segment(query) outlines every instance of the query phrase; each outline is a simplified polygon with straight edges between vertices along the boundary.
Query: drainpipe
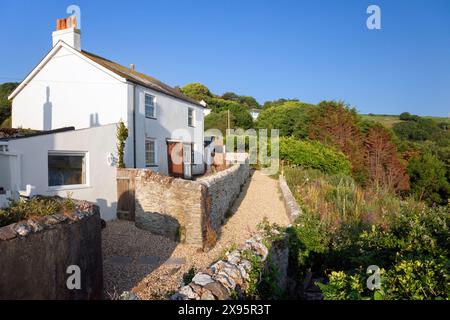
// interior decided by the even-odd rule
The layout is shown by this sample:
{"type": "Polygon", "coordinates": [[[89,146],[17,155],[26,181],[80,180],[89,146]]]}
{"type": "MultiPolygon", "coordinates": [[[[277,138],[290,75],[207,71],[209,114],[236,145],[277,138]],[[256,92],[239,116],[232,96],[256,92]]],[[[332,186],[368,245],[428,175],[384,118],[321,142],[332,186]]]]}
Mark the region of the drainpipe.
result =
{"type": "Polygon", "coordinates": [[[137,166],[136,161],[136,84],[133,84],[133,154],[134,168],[138,167],[137,166]]]}

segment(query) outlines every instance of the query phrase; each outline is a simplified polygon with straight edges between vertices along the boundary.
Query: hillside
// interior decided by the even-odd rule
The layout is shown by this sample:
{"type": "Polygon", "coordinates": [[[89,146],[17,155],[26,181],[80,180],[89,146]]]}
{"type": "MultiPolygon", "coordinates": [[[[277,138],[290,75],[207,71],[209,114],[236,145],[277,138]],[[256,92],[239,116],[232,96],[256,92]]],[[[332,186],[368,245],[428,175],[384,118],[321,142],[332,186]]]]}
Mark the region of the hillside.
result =
{"type": "MultiPolygon", "coordinates": [[[[389,128],[393,128],[391,127],[396,123],[403,122],[405,121],[400,120],[399,115],[388,115],[362,114],[361,117],[366,120],[370,120],[379,122],[380,123],[389,128]]],[[[422,118],[432,119],[439,122],[445,122],[450,124],[450,118],[442,117],[425,116],[422,118]]]]}

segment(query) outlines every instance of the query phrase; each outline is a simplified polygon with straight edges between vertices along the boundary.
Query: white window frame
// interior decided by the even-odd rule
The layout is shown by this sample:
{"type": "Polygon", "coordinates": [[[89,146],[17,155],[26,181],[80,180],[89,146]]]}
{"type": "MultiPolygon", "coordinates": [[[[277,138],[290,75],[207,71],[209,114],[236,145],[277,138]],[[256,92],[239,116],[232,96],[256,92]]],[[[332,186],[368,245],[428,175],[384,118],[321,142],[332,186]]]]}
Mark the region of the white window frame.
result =
{"type": "Polygon", "coordinates": [[[144,114],[147,119],[156,119],[156,96],[150,93],[146,92],[144,92],[144,114]],[[151,97],[153,101],[153,113],[152,115],[148,115],[147,113],[147,109],[146,100],[147,97],[151,97]]]}
{"type": "Polygon", "coordinates": [[[145,158],[145,167],[148,168],[154,167],[158,167],[157,153],[157,139],[148,137],[146,137],[145,142],[144,154],[145,158]],[[150,142],[148,141],[153,142],[154,148],[153,152],[154,156],[154,163],[148,163],[147,160],[147,142],[150,142]]]}
{"type": "Polygon", "coordinates": [[[89,152],[85,151],[59,151],[49,150],[47,154],[47,180],[48,190],[52,191],[65,190],[82,189],[86,188],[90,188],[90,179],[89,152]],[[52,155],[57,156],[83,156],[85,163],[84,162],[85,168],[85,183],[83,184],[66,185],[56,186],[52,186],[48,185],[49,168],[48,157],[52,155]]]}
{"type": "Polygon", "coordinates": [[[196,113],[194,108],[190,107],[188,107],[188,126],[191,127],[195,127],[196,119],[196,113]],[[192,112],[192,124],[189,124],[189,118],[190,120],[189,113],[191,110],[192,112]]]}

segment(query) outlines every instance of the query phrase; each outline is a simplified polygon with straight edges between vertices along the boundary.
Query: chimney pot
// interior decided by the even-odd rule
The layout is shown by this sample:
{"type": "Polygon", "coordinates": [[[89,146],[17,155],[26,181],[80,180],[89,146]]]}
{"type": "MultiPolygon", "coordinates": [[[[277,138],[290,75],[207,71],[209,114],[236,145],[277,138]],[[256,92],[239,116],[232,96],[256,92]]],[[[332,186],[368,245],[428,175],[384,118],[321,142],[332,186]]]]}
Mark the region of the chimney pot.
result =
{"type": "Polygon", "coordinates": [[[56,31],[53,34],[53,46],[55,46],[59,41],[63,41],[67,44],[79,51],[81,51],[81,33],[79,29],[77,29],[77,24],[75,15],[67,18],[57,19],[56,31]]]}
{"type": "Polygon", "coordinates": [[[133,64],[130,65],[130,69],[133,73],[135,70],[135,65],[133,64]]]}

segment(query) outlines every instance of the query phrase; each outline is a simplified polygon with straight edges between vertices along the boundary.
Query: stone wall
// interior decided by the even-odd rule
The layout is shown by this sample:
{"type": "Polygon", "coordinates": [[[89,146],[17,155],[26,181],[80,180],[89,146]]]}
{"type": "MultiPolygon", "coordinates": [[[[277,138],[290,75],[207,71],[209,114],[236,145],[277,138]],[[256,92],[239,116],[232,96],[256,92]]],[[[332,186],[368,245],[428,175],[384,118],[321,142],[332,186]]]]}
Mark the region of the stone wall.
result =
{"type": "Polygon", "coordinates": [[[234,166],[216,174],[199,179],[195,181],[191,181],[164,176],[147,169],[130,169],[135,175],[135,186],[133,191],[135,199],[135,222],[137,227],[194,245],[205,248],[213,246],[215,242],[227,212],[239,194],[250,173],[250,169],[248,164],[234,166]]]}
{"type": "Polygon", "coordinates": [[[225,219],[227,212],[242,190],[242,187],[248,179],[250,173],[250,169],[248,165],[235,165],[228,169],[211,176],[207,176],[197,181],[201,183],[207,188],[206,191],[207,209],[209,210],[212,227],[216,232],[219,232],[221,226],[225,219]]]}
{"type": "Polygon", "coordinates": [[[58,300],[101,299],[103,286],[103,267],[101,245],[101,221],[98,207],[88,202],[77,202],[75,211],[71,213],[57,214],[23,221],[0,228],[0,299],[47,299],[58,300]],[[79,266],[81,278],[81,289],[69,290],[66,283],[69,276],[66,269],[72,265],[79,266]]]}
{"type": "Polygon", "coordinates": [[[279,178],[279,185],[282,193],[283,199],[288,216],[289,217],[291,222],[294,222],[296,219],[301,213],[301,209],[298,205],[287,183],[282,175],[280,175],[279,178]]]}
{"type": "MultiPolygon", "coordinates": [[[[269,264],[276,269],[277,279],[272,279],[283,295],[287,288],[287,279],[289,251],[285,241],[273,244],[270,251],[263,242],[263,238],[256,234],[252,238],[247,240],[244,245],[237,249],[226,253],[224,259],[218,261],[211,265],[207,270],[197,273],[193,278],[191,282],[181,287],[171,298],[171,300],[225,300],[255,298],[253,297],[247,297],[246,293],[250,283],[259,280],[251,279],[250,274],[259,272],[251,269],[257,267],[248,259],[255,256],[259,257],[260,264],[259,268],[264,272],[269,264]]],[[[259,273],[256,277],[260,278],[263,274],[259,273]]],[[[266,299],[274,297],[262,297],[266,299]]],[[[286,237],[283,234],[281,238],[286,237]]]]}

